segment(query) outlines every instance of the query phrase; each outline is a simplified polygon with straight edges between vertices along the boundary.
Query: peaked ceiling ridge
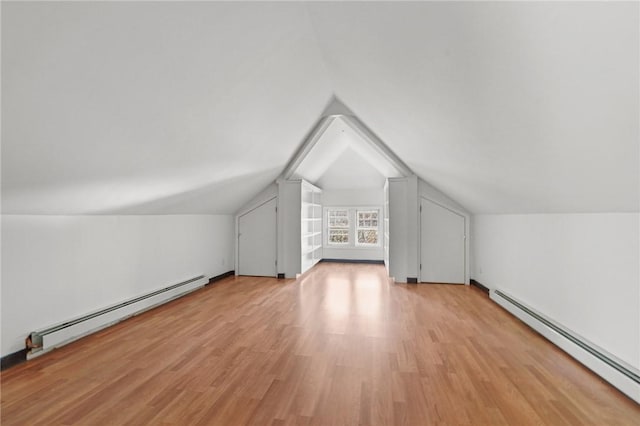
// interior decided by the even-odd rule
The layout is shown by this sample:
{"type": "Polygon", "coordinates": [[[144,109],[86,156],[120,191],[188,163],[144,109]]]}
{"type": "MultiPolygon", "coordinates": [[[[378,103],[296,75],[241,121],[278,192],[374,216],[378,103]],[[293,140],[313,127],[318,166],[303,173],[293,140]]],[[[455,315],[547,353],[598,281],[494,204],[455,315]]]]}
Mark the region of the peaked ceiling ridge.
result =
{"type": "MultiPolygon", "coordinates": [[[[334,95],[329,103],[312,129],[308,134],[280,175],[278,180],[285,180],[293,178],[301,166],[321,140],[330,127],[338,120],[346,125],[366,146],[365,150],[369,150],[389,165],[394,171],[394,176],[385,177],[406,177],[414,174],[404,161],[399,157],[361,120],[338,97],[334,95]]],[[[343,145],[344,149],[348,149],[349,145],[343,145]]],[[[361,152],[362,157],[368,157],[361,152]]]]}

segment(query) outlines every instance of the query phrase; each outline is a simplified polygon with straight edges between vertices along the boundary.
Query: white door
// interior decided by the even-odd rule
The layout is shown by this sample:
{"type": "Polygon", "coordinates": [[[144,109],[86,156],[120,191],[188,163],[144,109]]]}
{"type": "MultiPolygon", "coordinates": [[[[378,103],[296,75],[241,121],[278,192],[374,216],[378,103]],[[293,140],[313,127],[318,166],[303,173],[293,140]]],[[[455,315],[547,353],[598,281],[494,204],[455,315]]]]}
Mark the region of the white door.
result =
{"type": "Polygon", "coordinates": [[[277,199],[275,198],[267,202],[239,217],[238,230],[239,230],[238,241],[238,275],[264,276],[276,276],[276,211],[277,199]]]}
{"type": "Polygon", "coordinates": [[[421,204],[421,282],[465,284],[465,217],[426,199],[422,199],[421,204]]]}

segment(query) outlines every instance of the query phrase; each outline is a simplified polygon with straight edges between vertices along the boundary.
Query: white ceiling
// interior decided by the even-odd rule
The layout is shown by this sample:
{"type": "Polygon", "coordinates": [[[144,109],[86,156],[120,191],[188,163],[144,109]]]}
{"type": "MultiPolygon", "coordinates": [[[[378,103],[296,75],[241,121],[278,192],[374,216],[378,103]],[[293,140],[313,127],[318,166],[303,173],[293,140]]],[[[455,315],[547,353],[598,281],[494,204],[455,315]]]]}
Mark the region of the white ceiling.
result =
{"type": "MultiPolygon", "coordinates": [[[[402,177],[402,172],[395,168],[391,161],[376,149],[373,142],[366,139],[349,124],[346,117],[332,117],[331,122],[292,173],[292,178],[303,178],[315,184],[324,189],[382,188],[386,177],[402,177]]],[[[333,106],[339,102],[332,102],[333,106]]]]}
{"type": "MultiPolygon", "coordinates": [[[[12,3],[2,2],[2,200],[4,213],[47,214],[121,213],[231,213],[278,176],[334,94],[340,97],[414,172],[476,213],[638,211],[639,200],[639,3],[582,2],[556,3],[527,2],[323,3],[12,3]]],[[[325,183],[344,181],[345,165],[358,163],[362,174],[378,170],[351,145],[326,170],[325,183]]]]}
{"type": "Polygon", "coordinates": [[[261,189],[273,181],[331,98],[332,90],[303,4],[263,3],[151,3],[141,2],[57,3],[2,3],[2,86],[3,92],[2,165],[3,213],[65,214],[98,213],[231,213],[261,189]]]}
{"type": "Polygon", "coordinates": [[[325,190],[367,189],[377,189],[381,191],[384,185],[386,177],[374,166],[369,162],[359,153],[350,147],[345,150],[340,155],[323,174],[317,182],[317,185],[325,190]]]}
{"type": "Polygon", "coordinates": [[[314,3],[308,6],[335,92],[414,172],[476,213],[638,211],[640,194],[639,171],[639,3],[581,2],[485,2],[357,3],[314,3]]]}

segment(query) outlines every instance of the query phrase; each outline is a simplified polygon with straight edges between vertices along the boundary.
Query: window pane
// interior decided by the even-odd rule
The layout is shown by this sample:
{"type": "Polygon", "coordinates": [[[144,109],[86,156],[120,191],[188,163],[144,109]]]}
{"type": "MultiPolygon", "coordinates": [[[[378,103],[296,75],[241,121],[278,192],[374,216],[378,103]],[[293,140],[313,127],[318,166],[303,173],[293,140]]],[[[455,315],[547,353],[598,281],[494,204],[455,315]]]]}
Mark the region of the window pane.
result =
{"type": "Polygon", "coordinates": [[[358,211],[358,228],[378,228],[378,211],[358,211]]]}
{"type": "Polygon", "coordinates": [[[378,242],[378,231],[376,230],[358,230],[358,243],[361,244],[377,244],[378,242]]]}
{"type": "Polygon", "coordinates": [[[348,218],[338,217],[337,218],[333,218],[330,224],[330,226],[347,227],[348,227],[348,218]]]}
{"type": "Polygon", "coordinates": [[[333,209],[328,211],[328,242],[331,244],[349,244],[349,211],[342,209],[333,209]]]}
{"type": "Polygon", "coordinates": [[[368,245],[377,245],[379,242],[378,238],[379,214],[378,210],[370,210],[366,211],[357,211],[357,225],[356,234],[357,244],[368,245]]]}
{"type": "Polygon", "coordinates": [[[348,227],[349,225],[348,210],[328,210],[328,222],[330,228],[335,226],[340,227],[348,227]]]}
{"type": "Polygon", "coordinates": [[[329,229],[329,241],[330,243],[339,244],[348,243],[349,241],[348,235],[349,233],[348,229],[329,229]]]}

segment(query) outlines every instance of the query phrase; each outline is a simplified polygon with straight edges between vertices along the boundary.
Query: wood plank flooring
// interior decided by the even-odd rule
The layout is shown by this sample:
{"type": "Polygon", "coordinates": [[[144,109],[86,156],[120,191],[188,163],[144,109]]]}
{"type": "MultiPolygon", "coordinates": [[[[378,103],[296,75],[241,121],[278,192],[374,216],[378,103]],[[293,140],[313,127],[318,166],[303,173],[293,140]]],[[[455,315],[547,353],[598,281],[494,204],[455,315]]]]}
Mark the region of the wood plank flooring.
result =
{"type": "Polygon", "coordinates": [[[563,424],[640,425],[640,407],[490,301],[480,290],[464,286],[395,284],[387,280],[382,265],[319,264],[300,280],[239,277],[225,279],[181,299],[148,312],[2,373],[1,425],[148,425],[395,425],[484,424],[491,425],[563,424]]]}

